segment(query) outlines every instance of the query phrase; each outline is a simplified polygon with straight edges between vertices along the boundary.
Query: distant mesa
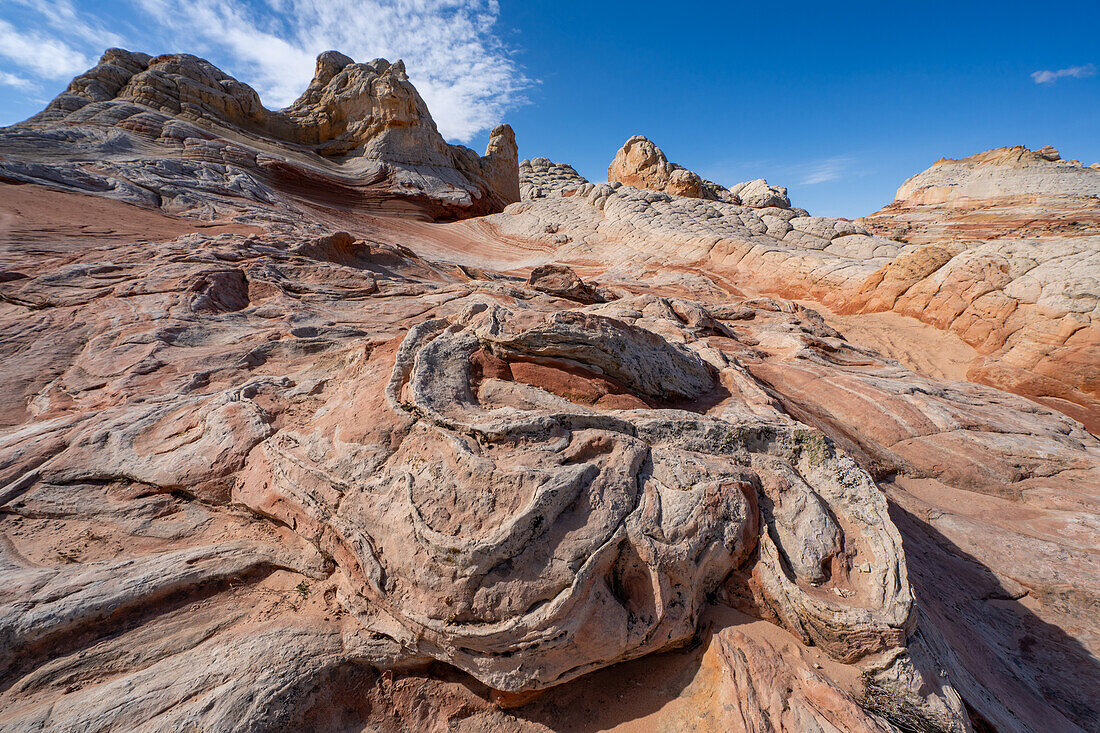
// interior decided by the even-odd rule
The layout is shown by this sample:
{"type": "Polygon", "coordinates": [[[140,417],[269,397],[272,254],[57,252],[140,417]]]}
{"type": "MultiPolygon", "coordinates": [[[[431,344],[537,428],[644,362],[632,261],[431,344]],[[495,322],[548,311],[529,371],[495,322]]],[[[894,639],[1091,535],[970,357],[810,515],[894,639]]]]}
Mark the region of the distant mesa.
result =
{"type": "Polygon", "coordinates": [[[877,233],[918,243],[948,240],[999,239],[1041,236],[1083,237],[1100,235],[1100,163],[1087,166],[1076,160],[1062,160],[1058,150],[1050,145],[1035,151],[1021,145],[993,149],[959,159],[941,158],[926,170],[907,179],[898,189],[893,203],[859,221],[877,233]]]}
{"type": "Polygon", "coordinates": [[[895,202],[907,205],[928,205],[947,204],[960,207],[989,204],[997,200],[1006,203],[1010,198],[1026,204],[1025,197],[1089,198],[1100,196],[1100,163],[1088,167],[1076,160],[1062,160],[1058,151],[1050,145],[1035,151],[1021,145],[994,149],[959,159],[939,159],[927,170],[910,178],[898,189],[895,202]]]}

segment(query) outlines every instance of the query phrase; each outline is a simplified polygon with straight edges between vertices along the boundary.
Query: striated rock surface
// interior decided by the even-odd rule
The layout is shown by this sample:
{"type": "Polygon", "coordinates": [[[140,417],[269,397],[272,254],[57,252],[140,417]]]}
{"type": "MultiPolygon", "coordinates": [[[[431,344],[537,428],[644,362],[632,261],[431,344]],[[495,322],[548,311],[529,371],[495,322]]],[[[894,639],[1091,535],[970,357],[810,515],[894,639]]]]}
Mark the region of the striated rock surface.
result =
{"type": "Polygon", "coordinates": [[[494,130],[484,157],[465,147],[448,145],[439,133],[426,105],[408,79],[403,63],[379,59],[362,64],[332,50],[318,57],[315,77],[303,95],[284,111],[264,109],[256,92],[202,59],[182,53],[157,56],[112,49],[40,113],[19,125],[0,130],[5,159],[0,164],[0,174],[10,180],[40,183],[78,191],[105,191],[123,200],[176,213],[194,213],[212,218],[234,207],[280,205],[290,217],[315,206],[363,208],[437,218],[458,218],[494,212],[519,199],[517,151],[512,130],[504,124],[494,130]]]}
{"type": "Polygon", "coordinates": [[[965,730],[966,715],[954,690],[928,675],[927,651],[910,643],[917,627],[900,538],[872,478],[822,433],[789,417],[738,360],[732,332],[698,302],[646,294],[586,307],[497,280],[464,283],[407,252],[340,233],[318,237],[303,233],[199,236],[113,246],[109,253],[80,246],[46,256],[29,247],[13,253],[45,273],[6,281],[3,348],[24,355],[5,393],[4,471],[7,687],[2,721],[7,729],[107,727],[125,719],[152,729],[216,726],[230,715],[261,728],[317,714],[310,693],[347,668],[409,670],[444,661],[501,695],[544,690],[605,666],[687,643],[715,597],[773,619],[834,659],[879,680],[896,710],[859,688],[848,694],[882,716],[911,716],[943,730],[965,730]],[[303,690],[302,706],[236,707],[248,697],[281,687],[303,690]],[[69,322],[78,341],[39,338],[69,322]],[[264,661],[289,649],[294,658],[278,666],[264,661]]]}
{"type": "MultiPolygon", "coordinates": [[[[914,241],[887,238],[898,217],[920,222],[980,219],[974,208],[891,209],[859,221],[821,217],[746,196],[756,181],[729,189],[746,200],[740,204],[679,196],[614,182],[608,184],[581,183],[576,176],[562,177],[550,165],[521,169],[525,189],[541,192],[491,219],[504,235],[554,249],[562,262],[606,262],[620,276],[641,277],[687,267],[715,273],[747,291],[814,300],[837,314],[893,312],[911,316],[960,337],[975,352],[963,371],[970,378],[1044,401],[1100,431],[1100,391],[1095,364],[1100,363],[1099,296],[1100,247],[1091,221],[1100,215],[1100,200],[1085,184],[1100,176],[1094,169],[1030,154],[1020,164],[1028,181],[1018,185],[1029,206],[1052,212],[1046,216],[1073,218],[1071,230],[1048,230],[1039,219],[1028,219],[1035,228],[1008,227],[998,218],[989,223],[997,237],[986,240],[946,237],[941,227],[914,241]],[[1035,180],[1045,181],[1051,195],[1042,198],[1030,188],[1035,180]],[[1073,184],[1059,188],[1064,177],[1073,184]]],[[[987,177],[1023,154],[1010,152],[958,163],[987,177]]],[[[1012,176],[1001,171],[994,176],[1003,188],[1012,186],[1012,176]]],[[[952,181],[962,175],[952,163],[952,181]]]]}
{"type": "MultiPolygon", "coordinates": [[[[759,181],[729,189],[730,200],[686,197],[617,183],[594,185],[545,157],[518,162],[511,130],[498,129],[479,168],[462,168],[454,148],[437,146],[427,111],[397,66],[323,53],[314,83],[290,109],[270,113],[216,69],[194,59],[115,53],[26,125],[6,129],[0,200],[0,360],[0,730],[482,730],[1095,731],[1099,677],[1100,441],[1067,413],[988,385],[919,374],[829,325],[885,323],[897,340],[917,327],[928,352],[947,334],[869,299],[924,271],[900,299],[969,251],[1014,253],[1011,243],[908,243],[873,234],[874,225],[808,215],[759,181]],[[386,182],[386,207],[323,167],[368,164],[444,180],[485,181],[510,204],[502,213],[446,223],[424,221],[431,186],[414,191],[386,182]],[[246,164],[183,166],[165,141],[103,119],[150,120],[287,159],[323,174],[292,195],[246,164]],[[78,160],[59,140],[95,140],[103,157],[78,160]]],[[[1096,297],[1044,259],[1076,301],[1096,297]]],[[[1054,319],[1046,301],[1027,315],[1036,324],[1054,319]]],[[[981,292],[996,272],[985,268],[972,283],[981,292]]]]}
{"type": "Polygon", "coordinates": [[[1100,169],[1062,160],[1052,146],[1035,151],[1018,146],[992,150],[958,160],[942,160],[902,184],[892,205],[858,221],[872,231],[893,236],[913,245],[911,254],[896,260],[862,285],[849,312],[890,309],[954,331],[978,351],[967,377],[1039,399],[1100,430],[1100,385],[1095,367],[1100,358],[1100,169]]]}

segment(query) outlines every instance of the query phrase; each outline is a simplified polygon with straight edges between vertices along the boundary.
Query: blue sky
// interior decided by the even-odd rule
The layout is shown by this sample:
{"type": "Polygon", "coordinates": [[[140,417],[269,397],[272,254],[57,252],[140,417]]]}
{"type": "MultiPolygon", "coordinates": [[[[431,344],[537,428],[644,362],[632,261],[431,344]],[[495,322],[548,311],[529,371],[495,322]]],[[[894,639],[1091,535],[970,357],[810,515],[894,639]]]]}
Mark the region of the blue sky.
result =
{"type": "Polygon", "coordinates": [[[570,163],[591,180],[602,180],[614,152],[632,133],[650,136],[675,161],[725,185],[760,176],[790,189],[793,202],[819,214],[856,217],[888,203],[900,182],[942,157],[959,157],[1000,145],[1056,146],[1065,157],[1100,162],[1100,2],[1020,3],[723,3],[401,0],[0,0],[0,124],[15,122],[36,112],[111,44],[152,53],[186,51],[202,55],[259,90],[269,108],[287,104],[308,82],[316,52],[335,47],[360,60],[401,57],[447,137],[483,148],[488,127],[505,120],[515,128],[523,157],[541,155],[570,163]]]}

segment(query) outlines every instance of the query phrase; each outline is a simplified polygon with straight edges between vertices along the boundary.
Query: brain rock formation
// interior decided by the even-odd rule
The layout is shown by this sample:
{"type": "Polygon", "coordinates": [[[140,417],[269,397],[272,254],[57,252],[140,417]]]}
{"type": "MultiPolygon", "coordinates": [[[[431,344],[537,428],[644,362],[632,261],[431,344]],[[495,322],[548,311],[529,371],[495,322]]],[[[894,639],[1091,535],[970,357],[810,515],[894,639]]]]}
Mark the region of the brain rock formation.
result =
{"type": "Polygon", "coordinates": [[[939,164],[906,184],[894,205],[860,221],[811,216],[761,179],[726,189],[677,167],[644,137],[628,141],[603,185],[540,156],[519,162],[511,129],[496,128],[485,156],[444,143],[401,65],[322,53],[309,89],[285,111],[264,110],[254,92],[198,58],[110,52],[35,118],[0,131],[0,214],[5,227],[0,284],[0,731],[560,730],[1015,731],[1094,729],[1097,718],[1100,440],[1082,423],[1095,417],[1095,250],[1090,170],[1046,151],[1006,150],[939,164]],[[1038,196],[1075,218],[1006,235],[999,223],[1038,196]]]}
{"type": "Polygon", "coordinates": [[[239,491],[242,502],[306,531],[308,540],[327,530],[342,547],[352,585],[349,601],[369,628],[380,613],[403,628],[399,636],[423,653],[457,665],[493,688],[513,692],[555,685],[599,667],[685,642],[693,635],[704,602],[738,567],[755,574],[769,605],[792,627],[849,661],[897,647],[905,640],[912,607],[896,535],[873,481],[819,433],[773,414],[764,419],[733,401],[714,417],[662,405],[695,402],[722,389],[724,379],[753,388],[753,379],[717,354],[675,344],[642,326],[662,304],[643,298],[592,311],[524,312],[479,302],[451,318],[429,320],[409,331],[397,352],[386,391],[390,415],[360,454],[372,454],[372,475],[362,484],[345,457],[351,450],[319,435],[286,433],[265,445],[239,491]],[[618,390],[590,404],[571,390],[570,374],[611,382],[618,390]]]}

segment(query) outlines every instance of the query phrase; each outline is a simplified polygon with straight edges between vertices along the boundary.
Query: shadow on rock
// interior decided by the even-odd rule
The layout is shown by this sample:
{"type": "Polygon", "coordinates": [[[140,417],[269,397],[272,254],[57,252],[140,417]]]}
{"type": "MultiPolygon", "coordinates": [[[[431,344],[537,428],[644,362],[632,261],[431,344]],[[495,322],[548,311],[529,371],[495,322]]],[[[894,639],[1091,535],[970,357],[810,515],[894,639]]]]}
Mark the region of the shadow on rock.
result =
{"type": "MultiPolygon", "coordinates": [[[[1100,663],[1081,643],[1056,626],[1041,620],[1028,606],[1030,598],[1009,592],[995,573],[921,519],[891,501],[890,516],[902,534],[911,583],[924,620],[941,632],[951,650],[943,660],[952,684],[965,700],[980,731],[983,717],[997,731],[1100,731],[1100,663]]],[[[1056,598],[1043,600],[1057,604],[1056,598]]]]}

